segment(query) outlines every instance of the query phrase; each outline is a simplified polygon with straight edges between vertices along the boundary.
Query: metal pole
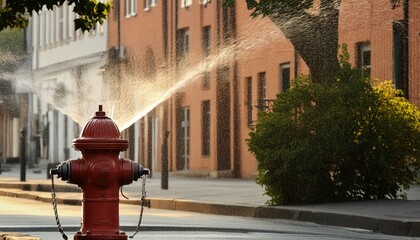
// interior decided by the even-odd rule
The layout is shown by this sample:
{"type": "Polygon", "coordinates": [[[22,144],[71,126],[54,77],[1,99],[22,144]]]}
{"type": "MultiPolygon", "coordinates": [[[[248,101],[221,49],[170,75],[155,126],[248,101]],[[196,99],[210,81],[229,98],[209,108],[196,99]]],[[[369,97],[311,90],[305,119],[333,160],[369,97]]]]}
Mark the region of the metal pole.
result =
{"type": "Polygon", "coordinates": [[[162,158],[161,156],[162,161],[161,180],[161,189],[168,189],[168,141],[169,131],[165,131],[162,146],[162,158]]]}
{"type": "Polygon", "coordinates": [[[20,142],[21,140],[20,159],[20,180],[21,182],[25,182],[26,180],[26,127],[23,127],[21,131],[20,142]]]}

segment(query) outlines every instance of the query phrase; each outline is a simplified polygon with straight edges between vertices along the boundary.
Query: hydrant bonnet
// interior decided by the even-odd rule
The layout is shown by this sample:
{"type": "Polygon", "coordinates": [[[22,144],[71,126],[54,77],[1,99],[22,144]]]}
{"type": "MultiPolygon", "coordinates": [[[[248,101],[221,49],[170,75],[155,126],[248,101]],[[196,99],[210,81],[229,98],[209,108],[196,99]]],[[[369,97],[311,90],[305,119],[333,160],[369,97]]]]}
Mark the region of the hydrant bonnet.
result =
{"type": "Polygon", "coordinates": [[[73,141],[72,147],[76,150],[93,149],[102,150],[116,150],[123,151],[127,150],[129,144],[127,139],[121,139],[120,132],[116,124],[108,117],[104,114],[106,113],[102,111],[102,105],[99,105],[99,109],[91,119],[87,123],[84,127],[79,137],[73,141]]]}

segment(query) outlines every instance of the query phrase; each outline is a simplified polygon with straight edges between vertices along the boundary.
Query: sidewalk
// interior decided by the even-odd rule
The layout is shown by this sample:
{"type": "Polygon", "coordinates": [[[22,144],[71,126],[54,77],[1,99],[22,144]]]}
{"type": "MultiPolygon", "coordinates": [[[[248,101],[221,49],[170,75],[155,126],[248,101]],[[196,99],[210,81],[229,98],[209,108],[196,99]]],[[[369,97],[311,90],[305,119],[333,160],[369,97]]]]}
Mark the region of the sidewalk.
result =
{"type": "MultiPolygon", "coordinates": [[[[313,222],[318,224],[365,229],[386,234],[420,237],[420,186],[413,186],[408,193],[408,200],[391,200],[352,202],[297,206],[267,206],[268,197],[263,195],[264,189],[251,180],[227,179],[189,178],[177,176],[169,176],[169,190],[160,190],[160,176],[155,176],[147,179],[146,186],[148,205],[152,208],[198,212],[211,214],[230,215],[261,218],[274,218],[313,222]]],[[[46,179],[46,168],[41,168],[41,173],[34,173],[33,169],[27,169],[26,182],[20,182],[20,172],[19,165],[12,165],[10,171],[0,174],[0,195],[32,199],[47,202],[51,202],[51,179],[46,179]]],[[[61,181],[61,179],[56,179],[57,203],[81,205],[81,192],[76,186],[61,181]]],[[[141,189],[141,182],[136,182],[123,188],[123,192],[129,199],[120,198],[122,204],[139,204],[141,189]]]]}

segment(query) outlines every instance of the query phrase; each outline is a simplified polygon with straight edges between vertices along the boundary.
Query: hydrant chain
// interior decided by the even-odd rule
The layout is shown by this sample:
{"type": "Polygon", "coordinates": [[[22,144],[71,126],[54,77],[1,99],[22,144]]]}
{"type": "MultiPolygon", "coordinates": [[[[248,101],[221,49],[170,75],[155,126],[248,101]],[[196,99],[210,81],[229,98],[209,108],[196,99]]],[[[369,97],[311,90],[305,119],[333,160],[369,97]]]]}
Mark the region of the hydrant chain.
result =
{"type": "Polygon", "coordinates": [[[143,175],[142,178],[143,178],[142,185],[142,190],[141,203],[141,208],[140,212],[139,221],[134,234],[131,236],[130,237],[130,238],[134,238],[135,235],[140,231],[140,227],[142,220],[143,213],[144,209],[144,205],[146,196],[146,192],[145,188],[146,182],[146,175],[143,175]]]}
{"type": "Polygon", "coordinates": [[[64,230],[61,225],[59,218],[57,206],[56,197],[54,182],[54,174],[51,174],[52,184],[52,203],[55,215],[56,222],[59,232],[61,233],[64,240],[68,240],[68,238],[66,234],[65,235],[64,230]]]}

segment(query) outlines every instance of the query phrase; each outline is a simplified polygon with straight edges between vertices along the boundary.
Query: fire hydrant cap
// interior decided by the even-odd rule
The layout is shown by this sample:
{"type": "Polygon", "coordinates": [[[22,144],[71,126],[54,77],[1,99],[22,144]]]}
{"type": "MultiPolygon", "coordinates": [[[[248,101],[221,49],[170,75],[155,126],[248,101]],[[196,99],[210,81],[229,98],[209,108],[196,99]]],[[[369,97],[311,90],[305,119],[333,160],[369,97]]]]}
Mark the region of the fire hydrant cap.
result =
{"type": "Polygon", "coordinates": [[[102,110],[102,105],[99,105],[99,109],[91,119],[87,122],[82,131],[79,138],[74,139],[72,145],[74,149],[78,150],[87,149],[97,149],[116,150],[125,151],[128,147],[128,140],[121,138],[120,132],[117,126],[102,110]]]}

